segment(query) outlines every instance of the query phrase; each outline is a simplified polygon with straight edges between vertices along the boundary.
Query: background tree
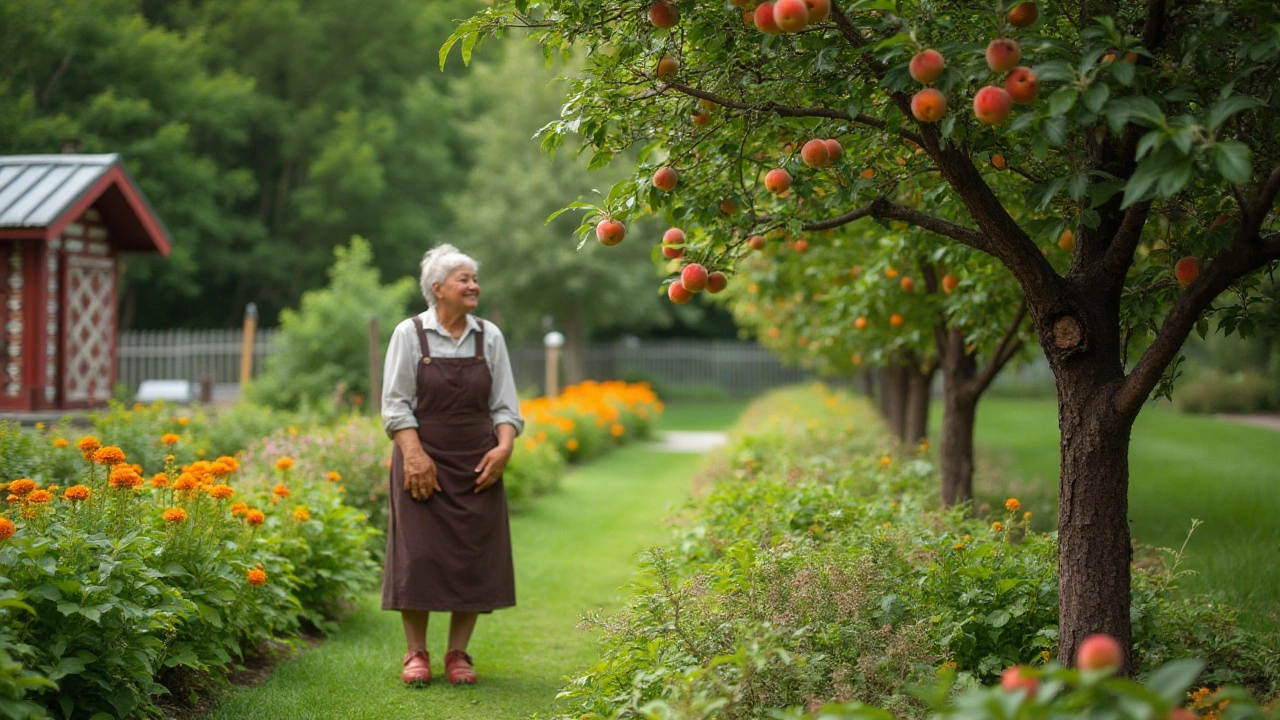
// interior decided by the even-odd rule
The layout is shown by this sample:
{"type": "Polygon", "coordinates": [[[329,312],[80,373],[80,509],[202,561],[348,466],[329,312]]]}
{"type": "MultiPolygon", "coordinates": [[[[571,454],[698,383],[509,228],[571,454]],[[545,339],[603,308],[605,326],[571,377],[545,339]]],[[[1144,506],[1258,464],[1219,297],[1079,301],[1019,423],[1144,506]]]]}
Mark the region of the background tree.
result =
{"type": "Polygon", "coordinates": [[[1260,271],[1280,258],[1274,201],[1280,189],[1280,141],[1270,120],[1280,107],[1279,7],[1263,0],[1173,3],[1162,0],[1073,0],[1044,6],[980,2],[779,0],[746,16],[741,7],[683,1],[650,3],[504,0],[460,26],[441,54],[461,40],[465,57],[476,42],[506,27],[525,26],[551,53],[577,46],[590,61],[552,134],[580,133],[605,158],[643,139],[660,138],[686,182],[681,192],[660,196],[642,175],[621,183],[611,194],[637,201],[621,221],[653,209],[702,229],[687,252],[690,261],[732,269],[750,235],[783,225],[794,235],[872,218],[906,222],[990,255],[1008,268],[1020,286],[1057,384],[1061,438],[1059,529],[1060,608],[1059,661],[1068,663],[1086,634],[1106,631],[1130,647],[1130,537],[1127,523],[1128,447],[1133,421],[1153,391],[1167,392],[1186,336],[1213,313],[1224,331],[1246,330],[1260,271]],[[872,177],[825,165],[819,152],[808,158],[825,191],[782,203],[757,187],[765,170],[801,142],[828,137],[856,150],[872,177]],[[1071,265],[1060,273],[1036,245],[1052,243],[1065,228],[1075,235],[1071,265]],[[988,181],[981,160],[999,152],[1023,181],[1013,188],[988,181]],[[927,59],[914,80],[908,64],[926,49],[937,49],[946,65],[927,59]],[[898,165],[891,151],[905,140],[924,150],[898,165]],[[919,196],[899,197],[887,178],[918,183],[919,196]],[[716,212],[717,200],[735,194],[743,213],[716,212]],[[1246,301],[1214,307],[1215,299],[1229,287],[1246,301]],[[1009,86],[1028,104],[1011,119],[1011,98],[1009,86]],[[1170,249],[1150,251],[1157,236],[1170,249]]]}

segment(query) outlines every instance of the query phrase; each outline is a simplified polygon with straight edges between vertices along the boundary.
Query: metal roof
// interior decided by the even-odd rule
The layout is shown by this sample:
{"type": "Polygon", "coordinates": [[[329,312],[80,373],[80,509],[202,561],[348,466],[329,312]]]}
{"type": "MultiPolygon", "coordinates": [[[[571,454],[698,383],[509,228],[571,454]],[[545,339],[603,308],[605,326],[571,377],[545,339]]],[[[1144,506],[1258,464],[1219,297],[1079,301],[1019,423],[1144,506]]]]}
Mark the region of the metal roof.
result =
{"type": "Polygon", "coordinates": [[[69,155],[52,155],[0,156],[0,227],[21,228],[39,228],[51,225],[105,174],[119,162],[119,154],[87,155],[69,155]]]}

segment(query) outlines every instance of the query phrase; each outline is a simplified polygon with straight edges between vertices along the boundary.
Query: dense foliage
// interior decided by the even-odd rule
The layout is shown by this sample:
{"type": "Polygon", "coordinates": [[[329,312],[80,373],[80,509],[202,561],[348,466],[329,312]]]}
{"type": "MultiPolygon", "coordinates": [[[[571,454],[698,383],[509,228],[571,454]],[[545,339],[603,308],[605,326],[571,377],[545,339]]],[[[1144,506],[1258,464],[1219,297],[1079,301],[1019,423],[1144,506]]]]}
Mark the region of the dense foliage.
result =
{"type": "MultiPolygon", "coordinates": [[[[645,554],[643,575],[624,614],[596,620],[605,629],[602,658],[562,691],[574,705],[567,717],[761,717],[774,708],[853,699],[888,709],[898,716],[924,716],[927,705],[910,692],[913,686],[929,683],[940,668],[954,669],[961,688],[992,681],[1010,664],[1047,665],[1057,647],[1057,573],[1054,536],[1030,530],[1030,511],[1013,498],[984,520],[937,508],[935,470],[925,454],[890,452],[894,444],[865,405],[819,387],[775,393],[757,402],[743,416],[729,448],[700,476],[707,484],[698,500],[678,517],[672,541],[645,554]]],[[[1233,610],[1200,599],[1181,600],[1170,590],[1177,578],[1176,554],[1164,553],[1133,581],[1137,669],[1145,675],[1171,659],[1197,655],[1208,660],[1201,681],[1248,683],[1269,697],[1280,690],[1280,655],[1275,644],[1237,629],[1233,610]]]]}

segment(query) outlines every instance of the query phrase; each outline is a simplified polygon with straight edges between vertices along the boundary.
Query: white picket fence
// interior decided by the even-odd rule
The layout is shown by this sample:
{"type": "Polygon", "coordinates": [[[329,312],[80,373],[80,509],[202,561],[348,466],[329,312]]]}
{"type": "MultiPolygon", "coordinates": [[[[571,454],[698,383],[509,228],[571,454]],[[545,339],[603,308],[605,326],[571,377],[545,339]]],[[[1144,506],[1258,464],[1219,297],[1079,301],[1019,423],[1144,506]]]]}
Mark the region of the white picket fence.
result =
{"type": "MultiPolygon", "coordinates": [[[[773,387],[804,380],[810,376],[805,371],[783,365],[776,357],[754,343],[712,340],[632,340],[625,342],[593,344],[586,352],[585,373],[588,379],[647,379],[674,389],[722,393],[733,396],[749,396],[773,387]]],[[[145,379],[177,379],[199,382],[207,378],[219,387],[238,383],[243,333],[237,330],[189,330],[131,331],[120,333],[117,355],[119,380],[133,390],[145,379]]],[[[538,346],[512,348],[513,370],[520,388],[539,386],[544,378],[545,351],[538,346]]],[[[278,329],[264,329],[255,334],[254,373],[262,372],[265,358],[274,351],[278,329]]]]}

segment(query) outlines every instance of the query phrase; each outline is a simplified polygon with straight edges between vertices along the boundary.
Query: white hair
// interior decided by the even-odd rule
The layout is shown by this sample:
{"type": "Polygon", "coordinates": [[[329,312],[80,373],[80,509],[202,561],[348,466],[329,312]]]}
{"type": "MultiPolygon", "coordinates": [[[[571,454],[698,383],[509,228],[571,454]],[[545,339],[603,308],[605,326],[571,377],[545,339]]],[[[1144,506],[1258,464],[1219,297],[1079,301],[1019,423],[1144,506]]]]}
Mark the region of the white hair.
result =
{"type": "Polygon", "coordinates": [[[451,273],[461,267],[470,267],[473,271],[478,272],[478,263],[470,257],[464,254],[451,244],[444,243],[435,247],[426,253],[421,262],[420,286],[424,297],[430,307],[435,307],[436,301],[433,290],[433,284],[443,284],[451,273]]]}

